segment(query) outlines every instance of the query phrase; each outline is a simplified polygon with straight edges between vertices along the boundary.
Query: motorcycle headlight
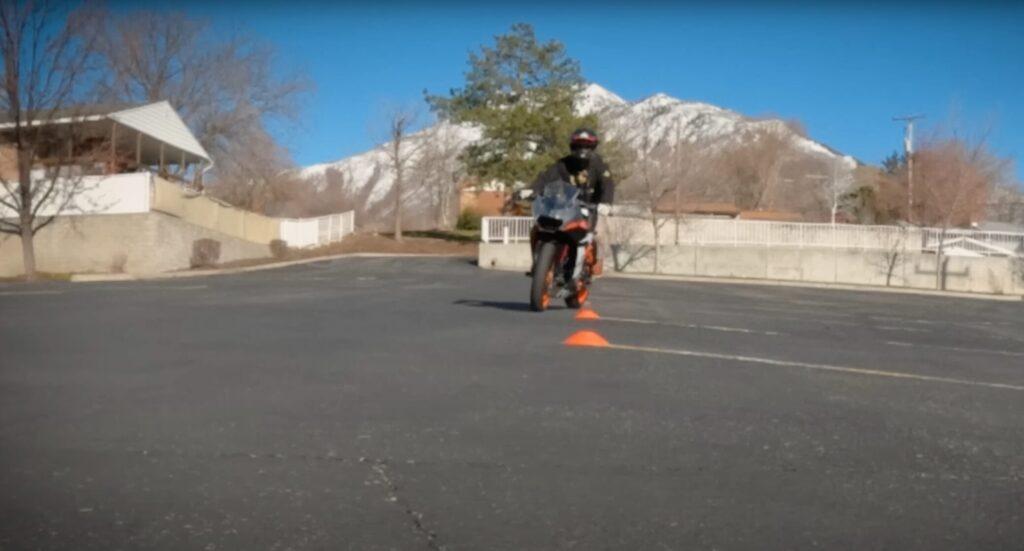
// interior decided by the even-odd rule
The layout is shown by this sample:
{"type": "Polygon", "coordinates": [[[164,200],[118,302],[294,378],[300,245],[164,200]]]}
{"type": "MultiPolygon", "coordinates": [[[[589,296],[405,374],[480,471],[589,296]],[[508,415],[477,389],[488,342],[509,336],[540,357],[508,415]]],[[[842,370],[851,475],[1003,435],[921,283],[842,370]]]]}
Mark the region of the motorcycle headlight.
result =
{"type": "Polygon", "coordinates": [[[561,227],[562,223],[559,219],[547,216],[540,216],[537,221],[539,226],[545,229],[557,229],[561,227]]]}

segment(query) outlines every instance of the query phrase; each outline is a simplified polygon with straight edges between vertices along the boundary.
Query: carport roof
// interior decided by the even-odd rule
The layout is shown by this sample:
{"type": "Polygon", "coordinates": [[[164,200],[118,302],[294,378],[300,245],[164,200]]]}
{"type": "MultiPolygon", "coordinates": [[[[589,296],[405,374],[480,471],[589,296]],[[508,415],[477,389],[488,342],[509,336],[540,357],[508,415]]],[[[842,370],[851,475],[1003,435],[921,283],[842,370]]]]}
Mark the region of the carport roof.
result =
{"type": "MultiPolygon", "coordinates": [[[[109,120],[138,131],[154,139],[207,162],[212,162],[209,155],[171,105],[166,100],[148,104],[135,106],[109,106],[93,105],[63,110],[47,120],[34,120],[26,124],[33,126],[46,125],[68,124],[109,120]]],[[[0,125],[0,131],[15,127],[8,117],[0,125]]]]}

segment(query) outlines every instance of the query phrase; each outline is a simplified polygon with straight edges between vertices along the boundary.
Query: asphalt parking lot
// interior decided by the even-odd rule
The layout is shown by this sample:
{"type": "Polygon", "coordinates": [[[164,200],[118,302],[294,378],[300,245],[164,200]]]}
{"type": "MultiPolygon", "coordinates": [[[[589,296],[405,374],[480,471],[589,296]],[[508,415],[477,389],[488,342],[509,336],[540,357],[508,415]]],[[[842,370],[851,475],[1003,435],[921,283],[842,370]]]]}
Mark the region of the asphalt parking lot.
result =
{"type": "Polygon", "coordinates": [[[250,274],[147,282],[0,286],[0,549],[19,549],[998,549],[1024,549],[1024,303],[862,292],[603,278],[595,286],[591,304],[603,319],[582,323],[568,310],[527,312],[528,280],[520,274],[481,270],[462,259],[343,259],[250,274]],[[567,348],[561,341],[579,329],[593,329],[612,342],[609,348],[567,348]]]}

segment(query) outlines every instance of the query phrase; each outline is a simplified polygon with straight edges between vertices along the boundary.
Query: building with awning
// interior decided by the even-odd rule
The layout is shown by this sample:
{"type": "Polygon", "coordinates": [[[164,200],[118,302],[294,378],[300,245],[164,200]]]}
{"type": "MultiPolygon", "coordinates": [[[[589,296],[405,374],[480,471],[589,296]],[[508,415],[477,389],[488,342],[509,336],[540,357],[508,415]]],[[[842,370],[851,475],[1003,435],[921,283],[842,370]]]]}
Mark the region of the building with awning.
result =
{"type": "MultiPolygon", "coordinates": [[[[21,126],[38,131],[36,162],[37,166],[70,165],[81,167],[87,174],[118,174],[146,170],[177,179],[195,181],[214,164],[210,156],[168,101],[161,101],[148,104],[132,106],[113,106],[95,105],[70,108],[51,114],[44,120],[23,121],[21,126]]],[[[10,145],[4,145],[6,150],[0,159],[0,169],[8,180],[16,172],[10,145]]],[[[0,120],[0,142],[10,144],[16,124],[8,118],[0,120]]]]}
{"type": "MultiPolygon", "coordinates": [[[[167,100],[138,106],[86,106],[47,114],[45,119],[14,122],[0,118],[0,199],[0,219],[11,220],[19,216],[10,193],[19,177],[14,133],[18,130],[29,133],[33,147],[32,184],[44,190],[38,203],[33,203],[34,215],[52,219],[33,239],[38,270],[57,273],[121,271],[140,274],[186,269],[193,265],[196,243],[216,241],[220,263],[266,257],[271,254],[270,244],[279,240],[294,248],[316,247],[339,241],[355,230],[353,211],[303,219],[274,218],[235,207],[202,192],[202,174],[214,165],[212,159],[167,100]]],[[[23,273],[20,239],[0,239],[0,277],[23,273]]]]}

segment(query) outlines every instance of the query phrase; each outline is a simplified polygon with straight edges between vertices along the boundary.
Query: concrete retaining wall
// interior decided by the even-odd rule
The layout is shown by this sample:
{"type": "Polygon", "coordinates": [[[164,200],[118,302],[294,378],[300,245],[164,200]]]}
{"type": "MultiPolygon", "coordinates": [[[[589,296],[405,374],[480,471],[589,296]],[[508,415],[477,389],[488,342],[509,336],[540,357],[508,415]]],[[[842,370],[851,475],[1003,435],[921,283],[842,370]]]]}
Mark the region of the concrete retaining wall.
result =
{"type": "MultiPolygon", "coordinates": [[[[844,249],[667,245],[662,247],[659,273],[669,275],[756,279],[931,289],[936,289],[935,255],[909,252],[891,263],[883,251],[865,251],[844,249]]],[[[950,291],[1024,295],[1024,275],[1021,260],[995,257],[978,258],[960,257],[946,257],[945,262],[944,289],[950,291]]],[[[485,268],[519,270],[529,269],[531,259],[528,243],[499,244],[495,243],[480,243],[479,265],[485,268]]],[[[634,273],[653,273],[653,247],[645,245],[610,246],[604,251],[605,268],[634,273]]]]}
{"type": "Polygon", "coordinates": [[[176,216],[193,224],[254,243],[267,244],[280,237],[280,221],[275,219],[220,203],[204,195],[190,195],[183,187],[154,176],[151,209],[176,216]]]}
{"type": "MultiPolygon", "coordinates": [[[[268,246],[246,241],[189,223],[167,214],[152,212],[142,214],[90,215],[58,218],[50,225],[40,231],[35,238],[37,269],[44,272],[56,273],[111,272],[123,257],[125,273],[148,274],[189,268],[194,240],[206,238],[218,240],[221,245],[220,262],[269,257],[270,253],[268,246]]],[[[14,235],[0,241],[0,276],[7,277],[21,275],[23,270],[20,239],[14,235]]]]}

